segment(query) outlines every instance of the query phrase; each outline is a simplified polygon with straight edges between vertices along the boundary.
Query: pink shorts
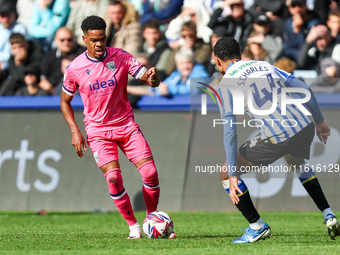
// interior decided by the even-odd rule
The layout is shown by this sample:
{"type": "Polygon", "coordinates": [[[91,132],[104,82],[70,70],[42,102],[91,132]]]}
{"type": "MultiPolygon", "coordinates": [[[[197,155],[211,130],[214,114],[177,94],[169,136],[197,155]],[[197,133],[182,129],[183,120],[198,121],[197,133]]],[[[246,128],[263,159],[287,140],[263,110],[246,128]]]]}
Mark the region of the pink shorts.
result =
{"type": "Polygon", "coordinates": [[[106,131],[91,132],[87,134],[87,143],[91,149],[96,162],[99,168],[108,163],[115,160],[119,161],[118,154],[118,145],[122,151],[133,164],[135,164],[139,161],[145,158],[152,156],[152,152],[139,127],[139,125],[134,122],[132,124],[121,128],[116,128],[112,130],[106,131]]]}

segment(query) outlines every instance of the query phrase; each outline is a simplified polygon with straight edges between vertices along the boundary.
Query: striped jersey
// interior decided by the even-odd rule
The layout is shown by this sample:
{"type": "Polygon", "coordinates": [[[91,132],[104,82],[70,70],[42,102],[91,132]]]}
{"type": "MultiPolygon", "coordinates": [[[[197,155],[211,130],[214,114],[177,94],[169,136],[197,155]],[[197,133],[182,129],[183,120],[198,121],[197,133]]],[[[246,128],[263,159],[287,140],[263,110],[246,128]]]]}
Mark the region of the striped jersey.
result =
{"type": "Polygon", "coordinates": [[[67,68],[64,75],[63,91],[72,97],[78,88],[84,107],[84,120],[86,131],[104,131],[112,129],[114,127],[119,127],[129,125],[133,120],[133,113],[132,108],[128,100],[127,91],[128,73],[137,79],[141,78],[144,74],[146,70],[132,55],[120,49],[107,47],[104,59],[99,61],[88,56],[87,51],[78,56],[67,68]]]}
{"type": "MultiPolygon", "coordinates": [[[[257,127],[260,132],[261,140],[270,139],[273,144],[282,142],[292,137],[302,129],[312,122],[311,118],[303,113],[293,104],[286,104],[286,115],[282,115],[281,102],[281,88],[291,87],[290,83],[294,83],[295,77],[291,74],[275,67],[267,62],[250,60],[251,61],[235,61],[227,69],[223,78],[217,87],[217,91],[221,99],[222,105],[219,103],[220,110],[222,118],[226,116],[233,115],[233,100],[235,100],[234,93],[232,97],[231,90],[225,88],[231,87],[236,87],[241,90],[244,96],[244,111],[254,120],[249,125],[257,127]],[[277,96],[277,103],[276,110],[272,113],[267,115],[255,114],[250,109],[250,105],[248,105],[248,94],[251,98],[251,107],[261,111],[270,109],[273,105],[273,97],[275,88],[277,96]]],[[[293,96],[287,93],[286,98],[293,99],[293,96]]]]}

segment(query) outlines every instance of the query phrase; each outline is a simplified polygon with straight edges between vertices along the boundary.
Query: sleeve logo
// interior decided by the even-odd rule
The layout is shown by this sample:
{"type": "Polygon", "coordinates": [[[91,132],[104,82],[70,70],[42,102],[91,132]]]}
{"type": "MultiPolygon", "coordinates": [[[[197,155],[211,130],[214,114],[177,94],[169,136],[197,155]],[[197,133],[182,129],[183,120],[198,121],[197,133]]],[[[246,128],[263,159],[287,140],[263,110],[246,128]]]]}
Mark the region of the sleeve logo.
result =
{"type": "Polygon", "coordinates": [[[129,63],[131,66],[135,66],[139,65],[138,59],[137,61],[135,58],[132,58],[129,63]]]}

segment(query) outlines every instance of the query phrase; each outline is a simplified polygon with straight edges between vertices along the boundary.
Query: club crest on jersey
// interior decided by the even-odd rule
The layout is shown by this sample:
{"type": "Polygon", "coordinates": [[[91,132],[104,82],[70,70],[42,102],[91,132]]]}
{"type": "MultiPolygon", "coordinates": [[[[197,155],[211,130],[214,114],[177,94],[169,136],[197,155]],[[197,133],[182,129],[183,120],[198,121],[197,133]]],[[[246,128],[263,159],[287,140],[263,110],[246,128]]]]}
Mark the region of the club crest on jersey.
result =
{"type": "Polygon", "coordinates": [[[106,63],[107,67],[109,70],[110,71],[112,72],[116,70],[116,65],[114,61],[110,61],[112,62],[108,62],[106,63]]]}

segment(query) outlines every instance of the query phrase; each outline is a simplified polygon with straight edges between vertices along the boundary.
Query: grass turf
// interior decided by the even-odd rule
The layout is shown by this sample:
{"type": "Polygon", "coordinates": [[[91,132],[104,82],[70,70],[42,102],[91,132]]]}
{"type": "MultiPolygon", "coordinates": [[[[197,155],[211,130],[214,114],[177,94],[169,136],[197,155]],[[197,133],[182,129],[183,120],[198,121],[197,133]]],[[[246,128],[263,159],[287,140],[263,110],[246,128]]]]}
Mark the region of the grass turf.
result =
{"type": "MultiPolygon", "coordinates": [[[[166,239],[158,239],[152,240],[145,238],[138,240],[126,240],[128,233],[128,227],[118,212],[111,212],[102,214],[50,212],[45,215],[37,215],[32,212],[0,212],[0,254],[155,254],[229,254],[339,254],[340,248],[340,236],[334,241],[330,239],[320,213],[303,213],[289,212],[261,213],[262,218],[271,226],[272,230],[271,238],[251,244],[231,244],[232,240],[242,235],[240,228],[247,227],[247,223],[239,213],[178,212],[169,212],[173,219],[177,238],[172,240],[166,239]]],[[[136,216],[139,222],[142,223],[145,213],[137,212],[136,216]]]]}

